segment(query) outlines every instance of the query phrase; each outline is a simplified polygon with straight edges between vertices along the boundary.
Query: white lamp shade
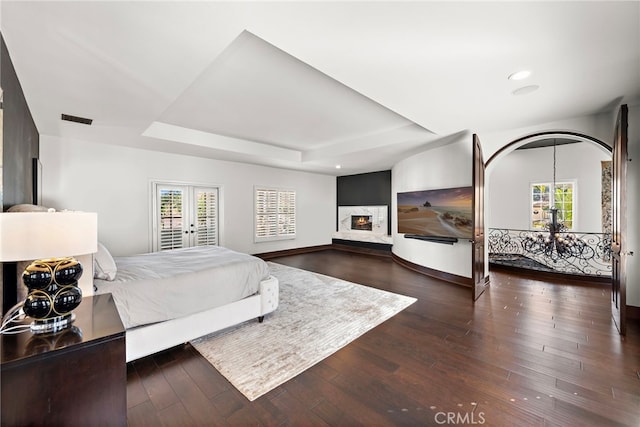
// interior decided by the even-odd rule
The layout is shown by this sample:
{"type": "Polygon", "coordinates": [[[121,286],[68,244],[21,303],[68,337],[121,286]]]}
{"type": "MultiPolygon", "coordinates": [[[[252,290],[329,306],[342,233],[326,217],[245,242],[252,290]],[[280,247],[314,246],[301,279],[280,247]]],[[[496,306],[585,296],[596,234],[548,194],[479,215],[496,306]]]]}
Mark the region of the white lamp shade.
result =
{"type": "Polygon", "coordinates": [[[93,253],[97,252],[97,214],[85,212],[8,212],[0,214],[0,261],[4,262],[30,260],[55,257],[74,256],[93,253]]]}

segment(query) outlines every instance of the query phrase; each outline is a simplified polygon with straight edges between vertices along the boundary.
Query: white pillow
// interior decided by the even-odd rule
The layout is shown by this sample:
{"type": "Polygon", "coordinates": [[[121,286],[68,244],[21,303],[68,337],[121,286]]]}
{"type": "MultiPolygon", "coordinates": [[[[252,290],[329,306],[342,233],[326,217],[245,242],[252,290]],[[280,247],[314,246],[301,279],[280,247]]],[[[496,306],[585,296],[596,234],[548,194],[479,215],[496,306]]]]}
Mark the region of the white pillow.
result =
{"type": "Polygon", "coordinates": [[[104,245],[98,242],[98,252],[94,256],[94,278],[111,281],[115,279],[117,268],[114,260],[112,256],[109,252],[104,245]]]}

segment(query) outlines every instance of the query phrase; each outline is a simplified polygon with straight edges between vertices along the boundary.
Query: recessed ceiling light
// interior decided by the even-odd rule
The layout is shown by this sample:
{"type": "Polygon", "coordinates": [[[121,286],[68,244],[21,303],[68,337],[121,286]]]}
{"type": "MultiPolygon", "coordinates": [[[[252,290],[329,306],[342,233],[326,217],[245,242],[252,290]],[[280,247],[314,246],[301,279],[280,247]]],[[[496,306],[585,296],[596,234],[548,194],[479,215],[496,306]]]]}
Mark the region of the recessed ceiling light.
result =
{"type": "Polygon", "coordinates": [[[508,77],[509,80],[521,80],[525,79],[531,75],[531,72],[528,70],[523,70],[510,74],[508,77]]]}
{"type": "Polygon", "coordinates": [[[335,165],[336,170],[337,169],[340,169],[341,167],[341,165],[337,164],[339,165],[335,165]]]}
{"type": "Polygon", "coordinates": [[[528,85],[530,86],[525,86],[517,89],[512,92],[513,95],[523,95],[531,93],[539,89],[539,85],[528,85]]]}

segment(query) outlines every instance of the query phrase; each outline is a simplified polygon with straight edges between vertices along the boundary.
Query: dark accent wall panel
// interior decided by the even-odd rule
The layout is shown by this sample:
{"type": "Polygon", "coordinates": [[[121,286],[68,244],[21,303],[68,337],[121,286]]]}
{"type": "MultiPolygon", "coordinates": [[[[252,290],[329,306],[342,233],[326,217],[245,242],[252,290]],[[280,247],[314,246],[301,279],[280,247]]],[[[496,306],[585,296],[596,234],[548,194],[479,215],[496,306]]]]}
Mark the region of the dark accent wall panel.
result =
{"type": "MultiPolygon", "coordinates": [[[[3,37],[0,34],[0,85],[3,90],[3,114],[2,163],[2,207],[3,212],[12,205],[24,203],[32,203],[32,158],[39,158],[39,134],[29,109],[20,83],[3,37]]],[[[0,280],[0,294],[2,298],[0,304],[4,313],[17,302],[17,273],[15,263],[4,263],[0,280]]]]}
{"type": "Polygon", "coordinates": [[[4,111],[3,148],[3,211],[15,204],[32,203],[32,158],[39,158],[39,134],[29,109],[5,42],[3,37],[1,41],[0,80],[4,93],[3,107],[4,111]]]}
{"type": "MultiPolygon", "coordinates": [[[[391,235],[391,170],[353,175],[341,176],[337,177],[337,206],[355,206],[378,205],[384,205],[388,206],[388,229],[387,233],[391,235]]],[[[336,219],[338,214],[336,209],[336,219]]]]}

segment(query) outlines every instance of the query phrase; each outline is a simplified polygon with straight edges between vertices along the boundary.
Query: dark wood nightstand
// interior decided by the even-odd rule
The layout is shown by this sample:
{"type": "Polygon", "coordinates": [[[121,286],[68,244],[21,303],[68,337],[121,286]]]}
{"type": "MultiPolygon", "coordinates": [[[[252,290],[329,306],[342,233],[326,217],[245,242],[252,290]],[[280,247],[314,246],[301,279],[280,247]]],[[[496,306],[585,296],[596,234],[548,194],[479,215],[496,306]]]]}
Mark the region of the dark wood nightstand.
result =
{"type": "Polygon", "coordinates": [[[76,319],[71,327],[52,335],[35,335],[29,332],[13,335],[0,335],[1,373],[1,425],[12,426],[16,425],[95,426],[103,425],[114,426],[127,426],[126,401],[126,374],[125,331],[110,293],[84,298],[79,307],[74,310],[76,319]]]}

